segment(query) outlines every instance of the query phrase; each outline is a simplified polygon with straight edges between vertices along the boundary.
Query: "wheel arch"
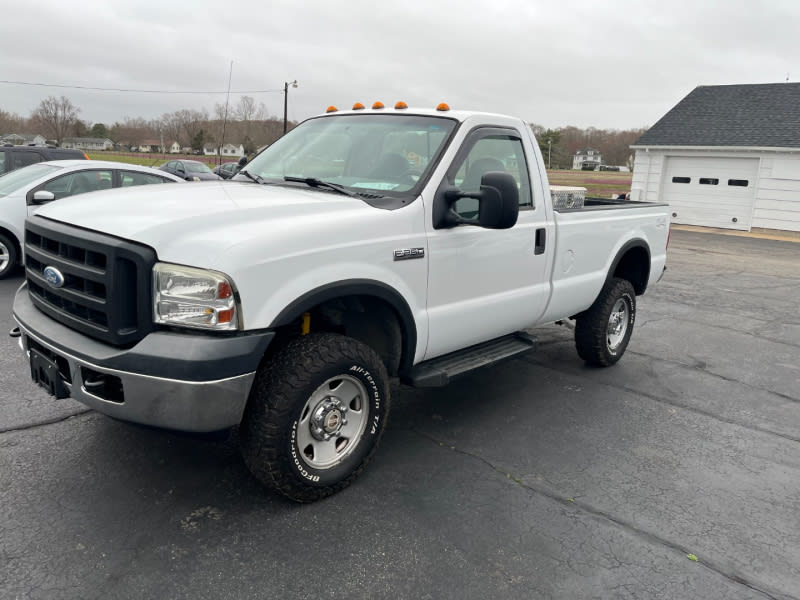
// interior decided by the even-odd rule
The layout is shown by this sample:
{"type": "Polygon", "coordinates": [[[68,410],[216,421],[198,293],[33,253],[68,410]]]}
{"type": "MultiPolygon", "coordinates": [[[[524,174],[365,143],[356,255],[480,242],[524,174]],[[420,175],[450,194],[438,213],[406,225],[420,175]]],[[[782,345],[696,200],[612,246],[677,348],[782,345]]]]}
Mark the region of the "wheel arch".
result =
{"type": "Polygon", "coordinates": [[[621,278],[630,281],[634,288],[636,295],[641,295],[645,293],[648,283],[651,265],[651,255],[649,246],[645,240],[637,238],[628,241],[619,249],[611,264],[606,278],[606,282],[613,278],[621,278]]]}
{"type": "MultiPolygon", "coordinates": [[[[366,304],[363,314],[374,316],[387,309],[391,310],[397,322],[399,330],[400,354],[398,364],[388,370],[403,373],[408,371],[412,368],[417,342],[417,328],[412,312],[405,298],[394,288],[380,281],[364,279],[354,279],[327,284],[310,290],[288,304],[273,320],[269,327],[280,330],[302,319],[304,314],[316,311],[339,301],[352,305],[354,303],[366,304]]],[[[392,328],[387,326],[387,335],[392,336],[392,328]]],[[[312,331],[315,323],[311,323],[312,331]]]]}

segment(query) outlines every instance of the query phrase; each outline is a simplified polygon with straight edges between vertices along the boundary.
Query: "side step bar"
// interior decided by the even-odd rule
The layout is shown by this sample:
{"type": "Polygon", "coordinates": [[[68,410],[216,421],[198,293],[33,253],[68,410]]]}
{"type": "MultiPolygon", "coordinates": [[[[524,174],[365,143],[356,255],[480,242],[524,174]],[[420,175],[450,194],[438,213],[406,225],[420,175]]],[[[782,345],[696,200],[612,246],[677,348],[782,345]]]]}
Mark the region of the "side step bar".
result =
{"type": "Polygon", "coordinates": [[[447,385],[452,378],[481,367],[491,365],[508,358],[535,348],[537,341],[535,337],[523,332],[518,332],[473,346],[417,364],[412,369],[406,382],[415,387],[439,387],[447,385]]]}

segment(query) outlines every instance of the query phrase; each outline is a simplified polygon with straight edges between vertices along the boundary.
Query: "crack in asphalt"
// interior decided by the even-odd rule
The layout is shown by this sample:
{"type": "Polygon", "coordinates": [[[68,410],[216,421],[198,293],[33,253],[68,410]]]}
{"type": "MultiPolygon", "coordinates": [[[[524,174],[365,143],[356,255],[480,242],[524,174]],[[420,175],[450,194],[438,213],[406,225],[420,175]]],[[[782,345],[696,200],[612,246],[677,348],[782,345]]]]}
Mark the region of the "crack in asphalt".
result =
{"type": "MultiPolygon", "coordinates": [[[[513,481],[522,488],[539,495],[545,497],[573,510],[577,509],[605,520],[632,533],[636,536],[683,554],[684,557],[693,556],[690,549],[650,531],[640,528],[628,521],[597,508],[584,501],[575,499],[541,486],[537,486],[524,482],[519,478],[480,455],[445,443],[426,433],[413,428],[408,430],[440,447],[444,448],[482,463],[498,473],[513,481]]],[[[775,589],[765,583],[746,578],[740,575],[726,570],[723,565],[714,560],[703,557],[695,562],[730,581],[748,588],[772,600],[800,600],[796,597],[775,589]]]]}
{"type": "Polygon", "coordinates": [[[32,422],[8,428],[0,429],[0,434],[22,431],[28,430],[59,423],[67,420],[93,411],[93,409],[86,409],[77,411],[66,415],[42,421],[32,422]]]}
{"type": "MultiPolygon", "coordinates": [[[[767,428],[749,424],[729,418],[683,403],[637,389],[618,384],[606,382],[597,382],[598,384],[617,389],[648,398],[654,401],[693,412],[713,419],[724,423],[767,434],[772,435],[794,442],[800,442],[800,437],[784,434],[767,428]]],[[[569,375],[575,375],[575,373],[567,369],[560,369],[549,364],[540,361],[532,357],[519,357],[519,359],[529,363],[559,373],[569,375]]],[[[795,402],[798,401],[790,399],[795,402]]]]}
{"type": "MultiPolygon", "coordinates": [[[[731,327],[710,323],[705,321],[688,319],[684,317],[680,317],[682,323],[688,323],[734,333],[751,337],[757,340],[763,340],[777,345],[788,346],[792,348],[800,348],[800,344],[796,344],[787,341],[758,334],[754,332],[746,331],[739,328],[731,327]]],[[[640,328],[648,324],[666,320],[675,320],[675,315],[666,315],[661,317],[651,318],[637,323],[640,328]]],[[[746,315],[736,315],[758,321],[759,319],[746,315]]],[[[774,323],[775,321],[761,321],[767,324],[774,323]]],[[[690,306],[685,304],[683,306],[690,306]]]]}
{"type": "Polygon", "coordinates": [[[789,401],[796,403],[800,403],[800,398],[796,398],[780,392],[766,388],[762,388],[747,382],[739,380],[735,378],[716,373],[707,369],[706,362],[695,359],[695,364],[689,364],[678,360],[666,358],[632,350],[626,350],[631,354],[680,366],[701,372],[713,377],[732,383],[738,384],[755,390],[765,392],[789,401]]]}

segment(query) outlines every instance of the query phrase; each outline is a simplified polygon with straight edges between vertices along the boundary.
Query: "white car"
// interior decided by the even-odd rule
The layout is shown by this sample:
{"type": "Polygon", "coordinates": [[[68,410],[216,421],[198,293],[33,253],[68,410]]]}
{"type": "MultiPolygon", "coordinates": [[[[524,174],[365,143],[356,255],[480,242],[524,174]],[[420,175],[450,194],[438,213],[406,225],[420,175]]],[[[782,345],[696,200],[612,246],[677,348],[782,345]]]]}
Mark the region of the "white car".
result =
{"type": "Polygon", "coordinates": [[[160,183],[184,182],[180,178],[156,169],[131,164],[109,161],[62,160],[37,163],[0,176],[0,280],[14,270],[22,256],[24,220],[43,204],[66,197],[93,191],[160,183]]]}

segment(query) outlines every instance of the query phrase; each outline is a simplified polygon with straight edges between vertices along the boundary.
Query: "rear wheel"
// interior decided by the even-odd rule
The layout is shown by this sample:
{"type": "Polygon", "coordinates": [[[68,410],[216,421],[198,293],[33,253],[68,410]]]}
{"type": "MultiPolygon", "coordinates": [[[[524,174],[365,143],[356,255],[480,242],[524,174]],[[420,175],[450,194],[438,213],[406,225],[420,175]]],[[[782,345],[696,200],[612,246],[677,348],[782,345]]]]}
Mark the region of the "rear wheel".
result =
{"type": "Polygon", "coordinates": [[[17,265],[17,259],[18,261],[16,247],[10,239],[4,235],[0,235],[0,280],[11,274],[17,265]]]}
{"type": "Polygon", "coordinates": [[[625,279],[613,278],[606,283],[592,306],[576,318],[575,341],[578,354],[587,363],[599,366],[609,366],[615,364],[625,352],[633,330],[636,309],[635,292],[631,283],[625,279]]]}
{"type": "Polygon", "coordinates": [[[388,416],[389,408],[388,376],[381,360],[371,348],[353,339],[337,334],[324,333],[304,336],[291,342],[259,368],[241,426],[241,450],[246,463],[257,480],[298,502],[311,502],[332,494],[348,486],[366,466],[376,450],[388,416]]]}

